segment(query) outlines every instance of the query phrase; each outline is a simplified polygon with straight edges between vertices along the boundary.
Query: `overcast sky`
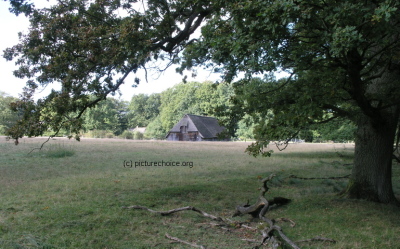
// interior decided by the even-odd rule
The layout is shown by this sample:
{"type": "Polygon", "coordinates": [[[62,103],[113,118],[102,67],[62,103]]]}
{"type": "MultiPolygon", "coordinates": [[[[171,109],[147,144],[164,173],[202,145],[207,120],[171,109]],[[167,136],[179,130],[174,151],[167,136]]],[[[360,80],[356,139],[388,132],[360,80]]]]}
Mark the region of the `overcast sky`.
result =
{"type": "MultiPolygon", "coordinates": [[[[7,62],[2,56],[3,50],[18,43],[18,32],[27,32],[29,25],[29,20],[22,14],[18,16],[18,17],[8,11],[9,3],[2,0],[0,0],[0,32],[1,36],[0,43],[0,51],[1,55],[0,60],[0,90],[16,97],[21,93],[22,89],[25,85],[26,79],[19,79],[13,76],[12,71],[16,69],[14,62],[7,62]]],[[[121,98],[125,100],[130,100],[133,95],[141,93],[149,94],[154,93],[158,93],[182,81],[182,76],[174,72],[176,66],[172,66],[164,73],[160,75],[154,72],[153,73],[149,72],[147,83],[144,79],[144,75],[142,71],[136,76],[142,79],[139,86],[135,88],[131,87],[134,82],[135,74],[128,77],[124,85],[120,87],[122,94],[121,98]]],[[[188,78],[189,81],[197,81],[202,82],[208,80],[215,81],[219,80],[219,75],[204,71],[200,71],[195,79],[191,78],[188,78]]],[[[39,93],[36,98],[39,98],[48,94],[52,88],[59,89],[59,85],[53,84],[48,86],[39,93]]],[[[47,1],[41,0],[43,1],[35,1],[35,5],[39,6],[40,2],[45,5],[47,1]]]]}

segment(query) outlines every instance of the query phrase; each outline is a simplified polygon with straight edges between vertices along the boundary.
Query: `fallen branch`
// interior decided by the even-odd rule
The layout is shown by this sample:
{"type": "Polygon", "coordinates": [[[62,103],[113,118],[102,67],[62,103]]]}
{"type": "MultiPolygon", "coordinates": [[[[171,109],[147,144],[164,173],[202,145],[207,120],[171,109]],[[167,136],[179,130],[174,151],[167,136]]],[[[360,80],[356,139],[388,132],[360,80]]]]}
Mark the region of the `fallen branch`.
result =
{"type": "Polygon", "coordinates": [[[332,239],[319,236],[316,236],[316,237],[310,239],[300,240],[295,242],[300,243],[305,242],[320,241],[324,241],[334,243],[336,243],[336,241],[332,239]]]}
{"type": "Polygon", "coordinates": [[[130,209],[139,209],[146,210],[150,212],[160,214],[163,216],[165,216],[174,213],[186,210],[191,210],[199,213],[208,218],[210,218],[217,221],[223,221],[222,218],[218,217],[212,215],[202,211],[194,207],[190,206],[183,207],[174,209],[167,211],[156,211],[143,206],[133,205],[135,206],[123,207],[121,208],[130,209]]]}
{"type": "MultiPolygon", "coordinates": [[[[268,189],[267,182],[271,180],[275,175],[273,174],[261,180],[262,184],[260,194],[256,203],[252,205],[246,204],[237,206],[234,216],[246,214],[251,214],[254,218],[258,218],[268,224],[268,227],[260,231],[262,235],[261,241],[252,239],[241,239],[253,243],[258,243],[260,244],[252,248],[259,248],[267,244],[271,248],[277,248],[284,242],[292,248],[295,249],[299,249],[296,243],[319,241],[325,241],[335,243],[335,240],[318,236],[310,239],[294,242],[285,235],[281,227],[274,223],[282,221],[291,223],[290,227],[294,227],[296,224],[294,221],[287,218],[270,219],[264,216],[272,205],[282,205],[287,204],[291,200],[281,197],[276,197],[271,200],[267,200],[264,196],[268,189]],[[280,240],[277,239],[278,236],[280,240]]],[[[223,219],[220,217],[214,216],[192,206],[189,206],[173,209],[166,211],[156,211],[146,207],[137,205],[127,207],[121,207],[127,209],[139,209],[144,210],[164,216],[178,212],[188,210],[194,211],[206,217],[223,224],[217,224],[211,223],[212,226],[217,226],[230,231],[230,227],[243,228],[253,230],[259,230],[241,223],[238,223],[227,218],[223,219]]],[[[165,234],[166,237],[174,241],[199,248],[205,248],[204,246],[191,243],[169,235],[170,234],[165,234]]],[[[344,178],[349,176],[344,177],[316,178],[300,178],[301,179],[331,179],[344,178]]],[[[299,178],[292,175],[291,178],[299,178]]]]}
{"type": "Polygon", "coordinates": [[[254,239],[242,239],[240,240],[246,241],[252,243],[259,243],[259,241],[254,239]]]}
{"type": "Polygon", "coordinates": [[[319,179],[323,180],[328,179],[341,179],[348,178],[352,175],[348,174],[350,175],[335,177],[311,177],[307,178],[303,177],[299,177],[294,175],[291,175],[287,178],[293,178],[305,180],[312,180],[319,179]]]}
{"type": "Polygon", "coordinates": [[[244,224],[241,224],[240,226],[247,229],[254,231],[257,231],[259,229],[251,227],[244,224]]]}
{"type": "MultiPolygon", "coordinates": [[[[293,248],[295,249],[299,249],[299,247],[283,233],[281,227],[277,226],[273,220],[269,219],[264,216],[268,210],[270,206],[270,202],[264,197],[269,188],[268,188],[267,184],[276,174],[271,174],[270,176],[265,178],[261,180],[262,184],[260,195],[257,200],[256,204],[250,206],[248,205],[241,206],[237,206],[235,215],[249,214],[262,220],[268,223],[269,227],[261,231],[262,235],[262,241],[260,246],[266,243],[270,243],[274,248],[278,246],[278,244],[273,234],[276,231],[281,239],[293,248]]],[[[290,200],[282,197],[278,197],[277,200],[284,200],[284,204],[288,203],[290,200]]],[[[273,201],[276,199],[274,197],[273,201]]]]}
{"type": "Polygon", "coordinates": [[[296,223],[292,220],[287,218],[282,217],[282,218],[275,219],[276,222],[278,222],[282,221],[291,223],[290,225],[291,227],[295,227],[296,223]]]}
{"type": "MultiPolygon", "coordinates": [[[[268,203],[267,201],[267,205],[264,206],[259,215],[259,218],[269,224],[269,228],[266,229],[262,232],[263,236],[263,244],[269,239],[273,239],[273,235],[272,235],[274,231],[278,232],[279,237],[283,240],[294,249],[301,249],[297,245],[284,234],[281,227],[275,225],[273,221],[269,219],[264,216],[265,214],[268,210],[268,203]]],[[[265,202],[266,201],[264,197],[260,197],[260,198],[264,198],[265,202]]]]}
{"type": "Polygon", "coordinates": [[[174,241],[178,241],[177,242],[189,245],[193,247],[204,249],[205,249],[207,248],[201,245],[196,245],[198,244],[188,242],[175,237],[173,237],[166,233],[165,236],[170,239],[174,241]]]}

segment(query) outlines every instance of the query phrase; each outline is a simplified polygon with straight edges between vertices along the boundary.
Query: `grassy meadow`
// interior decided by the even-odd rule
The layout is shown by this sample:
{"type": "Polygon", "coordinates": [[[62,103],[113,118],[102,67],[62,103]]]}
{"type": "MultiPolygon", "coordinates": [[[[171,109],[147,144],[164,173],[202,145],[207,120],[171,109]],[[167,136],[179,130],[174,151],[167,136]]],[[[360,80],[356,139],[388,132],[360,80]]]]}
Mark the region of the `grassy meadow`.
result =
{"type": "MultiPolygon", "coordinates": [[[[289,218],[297,224],[291,228],[289,223],[278,223],[289,237],[295,241],[321,236],[333,239],[338,243],[320,242],[303,242],[298,244],[303,248],[400,248],[400,210],[391,206],[357,200],[342,199],[337,195],[346,185],[347,179],[304,180],[288,177],[293,174],[299,177],[321,177],[342,176],[350,174],[354,144],[292,144],[283,152],[276,151],[271,158],[254,158],[243,153],[248,143],[240,142],[186,142],[142,141],[111,139],[83,139],[79,142],[62,138],[51,139],[41,151],[35,150],[28,154],[33,149],[39,147],[45,138],[23,138],[18,146],[0,136],[0,248],[108,248],[192,248],[186,245],[171,242],[165,234],[212,248],[252,248],[255,244],[241,240],[245,238],[261,239],[259,232],[231,227],[230,231],[214,225],[212,221],[192,211],[185,211],[166,216],[162,216],[141,210],[123,209],[124,206],[141,205],[160,211],[186,206],[194,206],[208,213],[229,218],[234,213],[236,205],[256,201],[260,185],[257,178],[267,176],[273,173],[277,175],[270,184],[269,197],[281,196],[292,199],[291,204],[270,210],[266,215],[270,218],[289,218]],[[163,162],[183,162],[192,166],[167,167],[151,166],[135,167],[135,163],[163,162]]],[[[396,194],[400,195],[400,167],[396,164],[393,171],[396,194]]],[[[259,228],[266,225],[246,216],[231,218],[236,221],[248,221],[250,226],[259,228]]]]}

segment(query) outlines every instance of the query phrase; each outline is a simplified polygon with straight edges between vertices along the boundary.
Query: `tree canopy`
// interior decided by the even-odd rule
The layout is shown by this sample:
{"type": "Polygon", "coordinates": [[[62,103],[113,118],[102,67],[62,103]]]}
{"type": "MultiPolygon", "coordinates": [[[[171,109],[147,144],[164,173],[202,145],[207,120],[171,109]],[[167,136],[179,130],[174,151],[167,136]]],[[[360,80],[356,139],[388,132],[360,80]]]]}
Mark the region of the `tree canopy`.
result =
{"type": "Polygon", "coordinates": [[[167,64],[179,64],[178,72],[199,67],[206,67],[220,73],[225,81],[231,82],[244,73],[236,88],[235,106],[231,110],[232,119],[248,113],[257,123],[255,129],[257,142],[248,148],[248,153],[269,155],[269,151],[264,151],[271,140],[289,138],[312,125],[324,123],[340,118],[346,118],[356,125],[355,164],[346,194],[351,197],[361,198],[388,203],[397,203],[391,184],[391,158],[396,132],[399,127],[400,100],[399,68],[400,2],[391,0],[363,1],[304,0],[204,1],[166,1],[150,0],[141,5],[135,1],[73,0],[61,1],[47,9],[25,11],[30,17],[31,25],[29,33],[21,36],[19,44],[5,51],[4,57],[9,60],[15,59],[19,67],[14,75],[28,78],[25,94],[11,107],[24,113],[23,118],[8,133],[16,139],[26,134],[33,136],[41,135],[49,127],[56,131],[66,126],[78,133],[83,112],[117,91],[128,75],[140,69],[145,69],[157,61],[163,61],[167,64]],[[36,87],[57,82],[62,85],[62,89],[51,93],[48,97],[34,102],[32,96],[36,87]],[[285,71],[289,76],[283,79],[275,79],[273,74],[278,71],[285,71]],[[201,27],[200,37],[193,37],[194,32],[201,27]]]}
{"type": "Polygon", "coordinates": [[[161,104],[160,99],[160,94],[155,94],[147,95],[143,94],[139,94],[133,96],[130,102],[129,107],[129,115],[128,113],[129,125],[130,127],[134,127],[138,126],[141,127],[145,127],[153,120],[158,116],[159,112],[159,108],[161,104]]]}
{"type": "Polygon", "coordinates": [[[83,116],[83,130],[108,130],[112,132],[116,135],[118,135],[128,128],[128,119],[126,114],[128,111],[127,105],[129,104],[124,101],[122,101],[113,98],[109,98],[104,101],[100,102],[96,107],[88,109],[83,116]]]}
{"type": "Polygon", "coordinates": [[[8,95],[7,93],[0,91],[0,134],[5,134],[5,133],[18,119],[18,113],[13,113],[10,108],[10,104],[13,102],[17,101],[18,99],[8,95]]]}
{"type": "MultiPolygon", "coordinates": [[[[86,109],[94,106],[108,95],[116,92],[129,74],[134,73],[139,69],[146,69],[148,63],[166,59],[173,62],[181,50],[189,43],[187,39],[198,27],[211,10],[208,2],[170,2],[148,1],[144,10],[138,11],[132,5],[139,5],[134,1],[60,1],[56,5],[43,9],[30,9],[24,12],[29,15],[31,25],[29,33],[20,36],[20,44],[6,50],[3,56],[9,60],[15,59],[20,68],[13,73],[16,77],[29,78],[22,99],[13,105],[13,109],[22,111],[27,114],[8,133],[16,139],[25,135],[35,136],[42,135],[44,131],[50,128],[56,131],[65,128],[77,133],[82,126],[80,119],[86,109]],[[35,102],[32,97],[38,86],[45,86],[56,82],[62,85],[61,91],[54,91],[46,97],[35,102]],[[118,15],[121,11],[126,15],[118,15]],[[95,96],[94,100],[88,96],[95,96]]],[[[19,11],[26,10],[23,8],[13,8],[19,11]]],[[[140,79],[136,79],[134,84],[138,84],[140,79]]]]}

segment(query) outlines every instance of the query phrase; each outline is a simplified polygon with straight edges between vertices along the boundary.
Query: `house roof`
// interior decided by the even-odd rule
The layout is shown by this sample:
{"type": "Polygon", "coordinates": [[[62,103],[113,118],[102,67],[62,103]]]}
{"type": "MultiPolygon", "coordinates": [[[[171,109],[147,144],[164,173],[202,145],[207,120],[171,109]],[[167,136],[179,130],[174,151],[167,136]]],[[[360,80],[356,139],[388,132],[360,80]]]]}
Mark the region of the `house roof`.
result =
{"type": "Polygon", "coordinates": [[[169,131],[172,132],[180,132],[180,127],[183,126],[187,126],[188,128],[187,132],[193,132],[198,131],[203,138],[213,138],[217,137],[218,134],[225,130],[225,128],[219,125],[217,119],[212,117],[203,116],[188,114],[187,114],[169,131]]]}

